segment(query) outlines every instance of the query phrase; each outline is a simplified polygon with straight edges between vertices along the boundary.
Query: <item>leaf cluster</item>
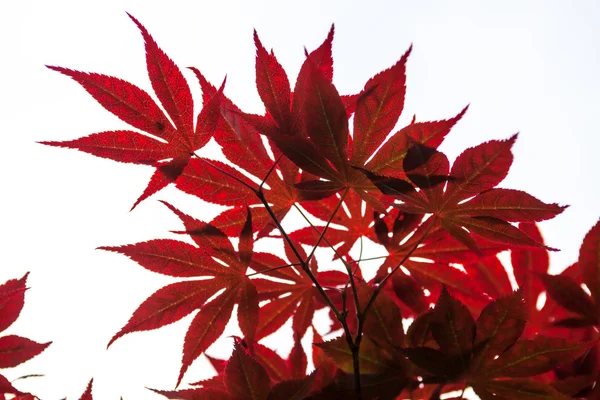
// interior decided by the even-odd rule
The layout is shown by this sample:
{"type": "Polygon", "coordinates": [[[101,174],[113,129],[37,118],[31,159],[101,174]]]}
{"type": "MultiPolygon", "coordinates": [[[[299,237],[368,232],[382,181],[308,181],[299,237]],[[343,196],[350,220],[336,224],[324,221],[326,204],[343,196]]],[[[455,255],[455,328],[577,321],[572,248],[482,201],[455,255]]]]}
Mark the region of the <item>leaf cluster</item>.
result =
{"type": "MultiPolygon", "coordinates": [[[[186,240],[156,239],[120,246],[102,246],[102,250],[123,254],[148,271],[180,279],[149,295],[107,345],[133,332],[158,329],[195,313],[183,340],[181,366],[175,387],[191,380],[187,370],[200,356],[209,357],[217,376],[174,390],[151,389],[169,399],[269,400],[288,399],[437,399],[445,393],[471,387],[483,399],[543,399],[596,398],[600,369],[597,327],[600,323],[600,224],[596,225],[584,240],[579,261],[559,276],[548,275],[548,251],[536,224],[560,214],[566,207],[541,201],[524,191],[498,187],[510,171],[517,135],[465,149],[452,164],[438,146],[467,111],[467,106],[453,117],[436,121],[412,121],[404,127],[396,128],[404,107],[409,48],[394,65],[370,78],[358,94],[340,94],[333,82],[333,25],[322,45],[307,54],[293,85],[274,52],[266,49],[254,31],[256,88],[266,110],[263,115],[245,113],[224,94],[225,81],[217,88],[196,68],[190,68],[202,91],[202,108],[198,112],[185,76],[140,22],[130,15],[144,39],[148,75],[154,94],[115,77],[52,66],[48,67],[75,80],[106,109],[131,127],[95,133],[78,139],[43,144],[74,149],[119,162],[145,165],[154,169],[146,188],[133,204],[133,208],[171,183],[185,193],[228,208],[210,221],[200,220],[163,201],[166,208],[180,218],[186,240]],[[242,337],[234,337],[232,355],[225,361],[205,355],[235,313],[242,337]],[[268,337],[292,319],[293,349],[286,358],[267,346],[268,337]],[[515,291],[497,255],[510,249],[512,269],[519,289],[515,291]],[[226,161],[197,154],[212,139],[220,146],[226,161]],[[315,312],[326,309],[332,319],[327,332],[314,327],[315,312]],[[289,232],[281,223],[292,212],[304,219],[307,225],[289,232]],[[361,247],[366,238],[380,245],[381,254],[364,255],[361,247]],[[318,247],[331,249],[333,260],[315,259],[318,247]],[[268,241],[283,251],[261,252],[256,244],[268,241]],[[549,294],[545,306],[536,307],[541,293],[549,294]],[[308,334],[313,336],[310,350],[300,342],[308,334]]],[[[12,302],[22,302],[23,283],[9,281],[12,302]]],[[[24,352],[23,361],[47,347],[33,343],[24,352]]],[[[13,337],[0,338],[0,349],[10,347],[13,337]]],[[[82,399],[92,399],[90,382],[82,399]]]]}

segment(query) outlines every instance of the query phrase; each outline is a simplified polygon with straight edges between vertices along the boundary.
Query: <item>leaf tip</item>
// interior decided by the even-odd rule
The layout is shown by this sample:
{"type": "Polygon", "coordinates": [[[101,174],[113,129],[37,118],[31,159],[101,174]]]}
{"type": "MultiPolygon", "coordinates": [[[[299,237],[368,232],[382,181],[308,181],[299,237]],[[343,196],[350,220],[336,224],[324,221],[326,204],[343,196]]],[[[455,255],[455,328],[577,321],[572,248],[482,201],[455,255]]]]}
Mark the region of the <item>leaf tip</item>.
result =
{"type": "Polygon", "coordinates": [[[404,64],[412,52],[413,48],[413,43],[411,43],[409,47],[402,57],[401,59],[404,64]]]}

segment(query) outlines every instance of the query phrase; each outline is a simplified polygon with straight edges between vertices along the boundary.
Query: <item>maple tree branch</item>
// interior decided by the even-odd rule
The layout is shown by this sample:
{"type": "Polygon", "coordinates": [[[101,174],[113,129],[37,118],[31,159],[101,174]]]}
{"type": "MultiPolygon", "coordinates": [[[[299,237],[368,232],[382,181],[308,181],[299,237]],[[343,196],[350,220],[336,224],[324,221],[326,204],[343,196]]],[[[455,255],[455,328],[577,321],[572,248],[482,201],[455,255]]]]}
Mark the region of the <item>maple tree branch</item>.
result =
{"type": "MultiPolygon", "coordinates": [[[[353,360],[353,366],[355,385],[355,392],[359,400],[362,399],[360,378],[359,349],[360,341],[358,337],[355,343],[346,320],[347,311],[340,312],[327,294],[323,287],[318,281],[310,269],[308,263],[309,257],[305,262],[302,258],[291,239],[283,228],[280,222],[269,205],[262,191],[256,192],[256,194],[281,233],[284,239],[289,245],[301,264],[302,269],[309,277],[342,326],[344,331],[344,335],[352,354],[353,360]]],[[[358,308],[358,299],[356,290],[353,291],[358,308]]],[[[350,275],[351,281],[353,285],[353,277],[350,275]]],[[[321,236],[324,237],[325,229],[321,236]]],[[[315,246],[311,255],[314,253],[315,246]]]]}

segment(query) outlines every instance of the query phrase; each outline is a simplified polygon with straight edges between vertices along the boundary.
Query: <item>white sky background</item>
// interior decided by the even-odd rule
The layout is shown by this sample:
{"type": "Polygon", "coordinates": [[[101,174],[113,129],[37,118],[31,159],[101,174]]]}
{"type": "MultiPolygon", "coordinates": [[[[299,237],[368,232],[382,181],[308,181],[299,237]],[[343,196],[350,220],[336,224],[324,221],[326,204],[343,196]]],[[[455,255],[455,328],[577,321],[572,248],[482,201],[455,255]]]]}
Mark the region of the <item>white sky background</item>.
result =
{"type": "MultiPolygon", "coordinates": [[[[0,282],[31,272],[25,307],[21,317],[6,333],[23,335],[40,342],[54,341],[44,353],[21,367],[1,372],[11,379],[35,372],[46,376],[21,382],[20,387],[38,394],[43,400],[78,399],[90,377],[95,377],[95,399],[159,399],[143,387],[172,389],[178,374],[183,337],[191,318],[156,331],[126,335],[105,351],[106,344],[147,296],[174,279],[152,274],[122,256],[96,250],[97,246],[126,244],[156,238],[175,237],[167,231],[181,228],[178,219],[156,200],[164,199],[198,218],[210,220],[218,210],[169,187],[140,205],[134,212],[127,212],[152,174],[152,168],[115,163],[75,151],[41,146],[35,141],[68,140],[104,130],[127,129],[127,125],[102,108],[75,81],[43,67],[47,64],[117,76],[152,92],[146,71],[142,36],[124,12],[129,11],[145,25],[161,47],[181,67],[196,66],[215,84],[228,74],[226,94],[248,112],[263,112],[254,82],[254,47],[251,30],[256,27],[265,47],[273,48],[293,82],[304,57],[303,46],[314,49],[325,37],[331,23],[336,23],[334,46],[334,81],[342,94],[357,93],[371,76],[394,63],[413,42],[414,48],[407,65],[407,97],[401,125],[407,124],[415,112],[419,121],[452,117],[468,103],[472,106],[440,148],[452,159],[466,148],[491,139],[503,139],[520,131],[514,150],[515,158],[511,172],[501,186],[525,190],[544,201],[572,205],[562,215],[541,225],[548,244],[563,250],[551,256],[552,267],[557,271],[576,260],[582,238],[600,216],[598,177],[600,166],[597,114],[600,109],[600,2],[510,1],[496,2],[386,1],[186,1],[112,1],[96,2],[35,1],[3,2],[0,8],[0,112],[3,132],[0,160],[3,181],[0,214],[2,264],[0,282]]],[[[198,380],[211,371],[202,357],[187,373],[184,383],[198,380]]],[[[192,73],[184,71],[196,100],[201,92],[192,73]]],[[[223,339],[211,354],[231,349],[231,339],[223,339]]],[[[284,355],[292,343],[282,345],[284,355]]]]}

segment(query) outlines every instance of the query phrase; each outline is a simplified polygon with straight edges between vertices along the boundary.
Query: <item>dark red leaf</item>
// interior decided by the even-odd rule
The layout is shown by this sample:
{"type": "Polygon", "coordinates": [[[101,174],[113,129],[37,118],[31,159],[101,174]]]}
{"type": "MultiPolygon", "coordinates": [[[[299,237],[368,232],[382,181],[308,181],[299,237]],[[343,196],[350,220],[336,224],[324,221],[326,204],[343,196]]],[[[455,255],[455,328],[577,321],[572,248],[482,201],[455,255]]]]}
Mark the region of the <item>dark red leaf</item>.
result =
{"type": "MultiPolygon", "coordinates": [[[[452,356],[457,356],[469,353],[472,349],[475,336],[475,322],[468,309],[459,301],[453,298],[448,292],[444,286],[433,311],[433,320],[431,324],[431,330],[434,338],[440,347],[440,351],[444,354],[452,356]]],[[[468,362],[463,356],[463,367],[468,362]]]]}
{"type": "Polygon", "coordinates": [[[544,383],[530,379],[509,379],[505,380],[495,380],[478,383],[473,386],[475,393],[479,395],[482,400],[540,400],[544,399],[549,400],[568,400],[572,398],[562,394],[550,386],[544,383]]]}
{"type": "Polygon", "coordinates": [[[495,356],[502,353],[516,342],[522,336],[527,320],[527,311],[521,291],[517,291],[512,294],[496,300],[488,304],[482,311],[476,323],[476,335],[474,345],[477,349],[477,353],[471,365],[471,373],[482,368],[487,368],[486,364],[493,360],[495,356]]]}
{"type": "Polygon", "coordinates": [[[302,400],[306,398],[312,390],[315,380],[315,375],[314,373],[303,378],[279,382],[278,384],[274,385],[268,397],[268,400],[302,400]]]}
{"type": "Polygon", "coordinates": [[[225,370],[225,384],[230,394],[237,399],[260,400],[267,400],[271,386],[270,380],[268,375],[264,368],[258,362],[252,358],[240,344],[236,343],[234,346],[234,350],[225,370]]]}
{"type": "Polygon", "coordinates": [[[542,281],[546,289],[547,295],[567,310],[574,312],[584,317],[588,320],[590,325],[597,324],[596,306],[591,299],[585,292],[578,283],[568,276],[543,274],[538,276],[542,281]]]}
{"type": "Polygon", "coordinates": [[[34,357],[39,354],[50,345],[50,342],[42,344],[38,343],[26,338],[14,335],[7,335],[9,336],[0,337],[0,368],[12,368],[34,357]]]}
{"type": "MultiPolygon", "coordinates": [[[[372,342],[368,338],[364,337],[361,343],[359,355],[359,363],[361,373],[370,374],[381,372],[387,369],[388,363],[381,349],[372,342]]],[[[342,336],[337,338],[323,343],[315,343],[316,346],[323,350],[328,357],[335,363],[337,367],[347,373],[353,373],[353,361],[352,354],[345,339],[342,336]]]]}

